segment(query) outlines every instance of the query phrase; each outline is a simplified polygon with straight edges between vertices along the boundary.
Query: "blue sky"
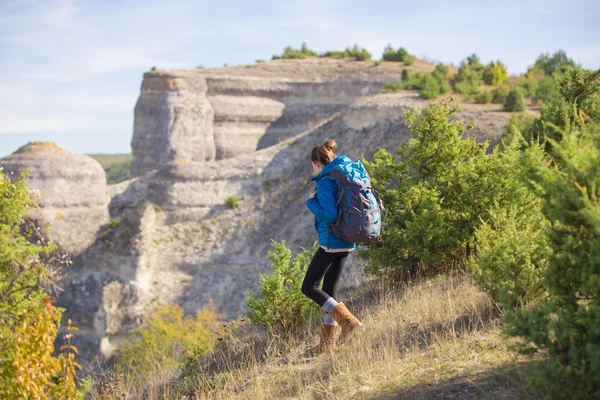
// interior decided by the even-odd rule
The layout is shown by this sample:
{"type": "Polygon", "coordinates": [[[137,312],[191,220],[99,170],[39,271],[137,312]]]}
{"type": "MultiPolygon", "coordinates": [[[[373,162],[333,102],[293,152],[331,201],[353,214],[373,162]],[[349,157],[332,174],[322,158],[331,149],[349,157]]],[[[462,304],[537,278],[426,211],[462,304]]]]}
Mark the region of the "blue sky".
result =
{"type": "Polygon", "coordinates": [[[499,58],[508,65],[510,74],[522,73],[541,52],[553,52],[562,47],[568,55],[588,68],[600,68],[600,1],[521,0],[517,1],[397,1],[310,0],[268,1],[103,0],[99,1],[49,0],[0,0],[0,158],[7,155],[30,140],[52,140],[68,150],[81,153],[129,153],[133,126],[133,111],[144,71],[155,65],[160,68],[193,68],[198,65],[209,67],[252,63],[257,59],[268,59],[287,45],[299,46],[303,41],[318,52],[358,43],[379,58],[385,45],[403,46],[419,57],[455,64],[475,51],[484,62],[499,58]]]}

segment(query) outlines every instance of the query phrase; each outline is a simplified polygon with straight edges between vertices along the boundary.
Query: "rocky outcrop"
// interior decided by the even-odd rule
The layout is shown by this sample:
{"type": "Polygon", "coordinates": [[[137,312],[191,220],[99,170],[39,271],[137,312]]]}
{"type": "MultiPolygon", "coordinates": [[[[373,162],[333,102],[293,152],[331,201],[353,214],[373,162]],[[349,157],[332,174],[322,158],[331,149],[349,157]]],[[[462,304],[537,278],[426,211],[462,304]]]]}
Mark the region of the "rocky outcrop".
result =
{"type": "MultiPolygon", "coordinates": [[[[174,161],[194,162],[229,158],[266,148],[314,127],[335,113],[345,109],[360,96],[379,93],[385,83],[398,80],[403,66],[397,62],[376,66],[371,62],[324,59],[284,60],[239,67],[190,71],[166,70],[145,73],[140,96],[135,109],[134,134],[132,142],[133,157],[132,174],[136,177],[174,161]]],[[[420,65],[421,69],[432,68],[428,65],[420,65]]]]}
{"type": "Polygon", "coordinates": [[[52,230],[44,231],[48,238],[72,254],[77,254],[88,248],[96,239],[96,235],[101,226],[107,223],[109,218],[108,209],[109,198],[107,188],[105,172],[98,162],[88,156],[71,153],[50,142],[33,142],[19,149],[11,155],[1,160],[0,164],[8,174],[18,174],[25,169],[29,169],[28,188],[41,192],[40,208],[41,214],[32,215],[40,225],[49,224],[52,230]]]}
{"type": "Polygon", "coordinates": [[[216,150],[214,142],[213,128],[214,112],[206,97],[206,78],[188,71],[181,71],[177,74],[151,73],[145,74],[140,96],[135,108],[132,150],[134,157],[132,164],[132,176],[138,176],[174,160],[207,161],[215,158],[216,150]]]}

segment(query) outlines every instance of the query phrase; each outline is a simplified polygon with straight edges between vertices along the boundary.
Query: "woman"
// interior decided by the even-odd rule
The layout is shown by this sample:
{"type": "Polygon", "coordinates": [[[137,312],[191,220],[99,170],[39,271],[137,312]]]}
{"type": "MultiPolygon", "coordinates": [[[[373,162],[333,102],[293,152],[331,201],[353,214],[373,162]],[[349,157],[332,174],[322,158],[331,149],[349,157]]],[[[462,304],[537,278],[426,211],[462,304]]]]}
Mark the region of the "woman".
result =
{"type": "Polygon", "coordinates": [[[329,176],[334,167],[352,162],[347,156],[336,156],[333,152],[336,147],[336,142],[328,138],[324,143],[313,148],[311,154],[311,160],[315,177],[311,179],[316,182],[316,191],[312,192],[306,204],[315,217],[315,225],[318,235],[319,248],[311,261],[302,285],[302,293],[317,303],[326,312],[320,335],[320,343],[312,350],[320,353],[334,345],[336,341],[336,334],[340,325],[341,331],[338,342],[342,343],[346,340],[362,325],[359,320],[350,313],[343,303],[337,303],[337,288],[348,254],[356,248],[356,244],[347,242],[329,232],[328,225],[335,222],[338,216],[337,197],[338,192],[336,184],[329,176]],[[323,288],[319,289],[320,281],[323,280],[323,288]]]}

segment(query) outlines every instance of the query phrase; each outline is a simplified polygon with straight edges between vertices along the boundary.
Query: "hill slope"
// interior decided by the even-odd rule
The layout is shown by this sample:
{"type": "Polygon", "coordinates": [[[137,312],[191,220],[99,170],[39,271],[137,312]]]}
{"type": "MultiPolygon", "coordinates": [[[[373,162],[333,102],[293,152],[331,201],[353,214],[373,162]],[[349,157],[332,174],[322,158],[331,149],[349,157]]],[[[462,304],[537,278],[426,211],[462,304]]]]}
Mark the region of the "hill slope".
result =
{"type": "Polygon", "coordinates": [[[357,291],[346,301],[364,323],[366,329],[349,343],[329,353],[310,358],[303,353],[316,339],[317,326],[313,324],[290,341],[281,341],[250,326],[239,327],[226,335],[210,355],[188,366],[185,373],[174,379],[157,379],[158,376],[177,376],[181,371],[156,370],[142,387],[131,386],[126,381],[113,386],[111,394],[120,396],[125,388],[134,399],[143,393],[150,398],[165,398],[258,399],[347,399],[352,398],[429,399],[433,398],[458,399],[539,398],[528,391],[524,383],[529,359],[515,356],[507,350],[508,339],[502,336],[498,309],[467,277],[459,275],[452,277],[440,277],[394,290],[383,287],[381,282],[373,282],[357,291]]]}

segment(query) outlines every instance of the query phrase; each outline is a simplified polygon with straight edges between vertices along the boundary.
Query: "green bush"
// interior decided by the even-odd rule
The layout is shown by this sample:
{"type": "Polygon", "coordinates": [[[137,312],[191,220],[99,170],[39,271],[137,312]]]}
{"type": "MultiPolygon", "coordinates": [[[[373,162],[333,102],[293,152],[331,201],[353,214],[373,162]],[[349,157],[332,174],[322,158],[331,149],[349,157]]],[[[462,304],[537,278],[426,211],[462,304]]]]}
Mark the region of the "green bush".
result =
{"type": "Polygon", "coordinates": [[[409,69],[405,68],[403,68],[401,74],[401,81],[404,82],[409,80],[410,78],[411,73],[409,69]]]}
{"type": "Polygon", "coordinates": [[[524,97],[522,91],[517,87],[511,87],[509,92],[503,105],[505,111],[514,112],[521,112],[526,110],[526,105],[524,97]]]}
{"type": "Polygon", "coordinates": [[[483,81],[488,85],[492,85],[497,86],[502,84],[507,81],[508,73],[507,68],[501,61],[497,60],[496,62],[490,62],[485,69],[483,73],[483,81]]]}
{"type": "MultiPolygon", "coordinates": [[[[600,171],[600,124],[591,117],[583,124],[569,124],[564,127],[559,140],[553,140],[549,150],[551,159],[531,167],[527,181],[544,201],[542,210],[547,219],[553,222],[549,232],[549,241],[552,252],[544,281],[549,294],[546,299],[531,307],[506,313],[504,318],[506,333],[519,338],[517,349],[525,353],[544,351],[548,358],[537,365],[538,374],[533,377],[538,386],[547,387],[549,382],[560,382],[555,398],[584,399],[600,397],[600,323],[600,239],[600,199],[598,195],[600,171]]],[[[577,115],[580,121],[590,115],[600,113],[600,103],[591,101],[600,88],[600,71],[586,72],[579,68],[566,71],[565,79],[561,83],[561,99],[552,103],[555,107],[561,109],[564,116],[577,115]],[[595,107],[595,110],[585,110],[580,107],[585,104],[595,107]]],[[[547,122],[546,115],[542,115],[540,123],[547,122]]],[[[539,137],[545,132],[538,132],[539,137]]]]}
{"type": "Polygon", "coordinates": [[[115,366],[118,373],[126,377],[128,382],[142,384],[172,373],[187,356],[200,353],[204,354],[214,346],[216,339],[214,334],[221,325],[223,316],[215,312],[212,302],[209,306],[199,311],[192,317],[184,317],[181,307],[165,305],[154,310],[143,326],[130,336],[120,347],[115,366]]]}
{"type": "Polygon", "coordinates": [[[501,85],[496,88],[492,93],[492,103],[499,104],[504,104],[508,95],[510,89],[509,86],[505,85],[501,85]]]}
{"type": "Polygon", "coordinates": [[[304,59],[311,56],[317,56],[317,53],[311,50],[307,47],[306,43],[302,43],[302,44],[300,49],[295,49],[290,46],[285,47],[282,56],[274,55],[272,58],[273,60],[278,59],[304,59]]]}
{"type": "Polygon", "coordinates": [[[388,213],[387,226],[382,235],[382,244],[374,243],[360,253],[368,262],[367,272],[401,281],[409,280],[420,275],[431,275],[463,265],[472,249],[472,234],[485,217],[493,198],[501,196],[495,183],[495,170],[497,163],[485,154],[485,145],[477,144],[474,139],[462,138],[469,128],[461,120],[450,120],[450,116],[459,108],[445,103],[439,104],[431,102],[423,111],[404,112],[409,125],[410,140],[397,148],[394,155],[382,149],[375,154],[374,163],[364,161],[370,173],[373,186],[380,192],[388,213]]]}
{"type": "MultiPolygon", "coordinates": [[[[530,130],[533,125],[534,118],[532,115],[524,113],[519,113],[511,115],[511,116],[503,130],[499,142],[500,149],[504,149],[515,140],[516,137],[522,136],[526,138],[530,137],[530,130]],[[516,132],[520,132],[520,135],[516,132]]],[[[522,148],[526,147],[526,143],[520,141],[522,148]]]]}
{"type": "Polygon", "coordinates": [[[407,65],[411,65],[416,61],[416,57],[408,52],[405,48],[401,47],[396,51],[393,48],[390,43],[384,50],[383,56],[383,60],[388,61],[403,62],[407,65]]]}
{"type": "Polygon", "coordinates": [[[526,76],[532,77],[540,73],[540,72],[550,77],[556,72],[562,71],[569,67],[575,67],[575,62],[569,58],[564,50],[559,50],[551,55],[548,53],[541,54],[536,60],[533,66],[529,67],[526,76]]]}
{"type": "Polygon", "coordinates": [[[558,99],[560,96],[559,86],[554,78],[545,76],[539,79],[537,87],[532,97],[535,102],[549,102],[553,100],[558,99]]]}
{"type": "Polygon", "coordinates": [[[470,96],[476,95],[479,91],[479,86],[481,86],[482,80],[481,82],[484,67],[480,64],[476,55],[472,55],[468,60],[468,62],[463,61],[460,66],[456,75],[452,76],[451,82],[454,90],[460,94],[470,96]]]}
{"type": "Polygon", "coordinates": [[[469,67],[480,76],[482,75],[485,68],[483,64],[480,61],[479,57],[474,53],[473,54],[468,57],[467,57],[466,61],[469,67]]]}
{"type": "MultiPolygon", "coordinates": [[[[36,199],[27,192],[26,172],[13,181],[0,168],[0,398],[12,399],[25,398],[45,399],[82,398],[82,394],[76,390],[75,373],[80,367],[75,361],[76,348],[68,341],[64,352],[54,356],[54,344],[63,310],[54,306],[53,299],[45,289],[55,287],[60,268],[69,260],[57,253],[55,245],[47,243],[43,238],[36,224],[27,217],[37,206],[36,199]]],[[[67,330],[74,330],[69,321],[67,330]]]]}
{"type": "Polygon", "coordinates": [[[362,48],[355,44],[352,48],[347,47],[344,51],[328,51],[321,56],[325,57],[342,58],[353,58],[357,61],[362,61],[371,60],[372,56],[366,49],[362,48]]]}
{"type": "Polygon", "coordinates": [[[517,83],[517,87],[519,87],[524,95],[529,97],[533,97],[538,87],[539,82],[539,78],[520,78],[519,82],[517,83]]]}
{"type": "Polygon", "coordinates": [[[230,196],[225,199],[225,204],[229,209],[233,209],[238,207],[239,203],[239,198],[236,196],[230,196]]]}
{"type": "Polygon", "coordinates": [[[273,252],[269,252],[268,256],[273,272],[269,275],[259,273],[260,291],[257,296],[249,290],[246,303],[248,310],[247,316],[252,324],[266,328],[274,334],[288,336],[302,327],[312,318],[316,317],[319,311],[319,307],[302,293],[301,288],[303,280],[311,260],[318,247],[318,243],[314,244],[312,249],[305,249],[292,259],[291,251],[285,246],[285,241],[279,242],[273,241],[273,252]]]}
{"type": "Polygon", "coordinates": [[[384,86],[382,93],[396,92],[402,90],[419,90],[421,96],[431,99],[439,97],[442,94],[449,92],[451,89],[449,82],[449,68],[443,64],[438,64],[432,73],[418,72],[412,75],[407,69],[403,69],[401,77],[402,81],[394,83],[389,83],[384,86]]]}
{"type": "Polygon", "coordinates": [[[488,91],[482,91],[476,95],[475,99],[476,103],[483,104],[491,103],[493,96],[492,92],[488,91]]]}
{"type": "Polygon", "coordinates": [[[475,232],[475,240],[477,251],[467,264],[468,273],[481,288],[497,302],[502,302],[507,309],[540,299],[545,293],[543,282],[550,253],[549,243],[546,234],[551,225],[542,212],[542,200],[526,186],[523,180],[523,165],[527,163],[536,165],[543,161],[544,155],[543,147],[538,144],[527,149],[525,154],[520,151],[520,139],[516,138],[501,152],[495,151],[492,157],[498,160],[498,179],[503,195],[492,208],[489,216],[475,232]]]}
{"type": "Polygon", "coordinates": [[[420,95],[428,99],[433,99],[439,97],[441,93],[441,83],[431,75],[428,75],[425,80],[423,87],[420,92],[420,95]]]}
{"type": "Polygon", "coordinates": [[[550,152],[553,142],[562,140],[563,132],[567,130],[576,130],[581,129],[587,125],[600,123],[600,86],[597,79],[598,71],[591,71],[578,68],[567,68],[562,76],[556,76],[559,87],[560,96],[552,101],[541,105],[541,117],[535,120],[529,136],[525,137],[528,142],[541,141],[545,143],[548,152],[550,152]]]}

